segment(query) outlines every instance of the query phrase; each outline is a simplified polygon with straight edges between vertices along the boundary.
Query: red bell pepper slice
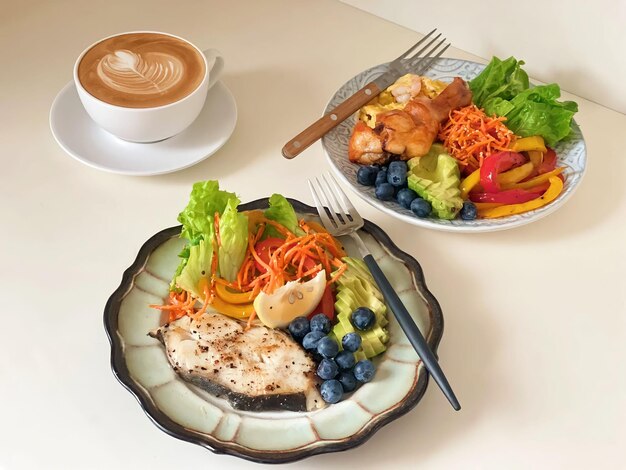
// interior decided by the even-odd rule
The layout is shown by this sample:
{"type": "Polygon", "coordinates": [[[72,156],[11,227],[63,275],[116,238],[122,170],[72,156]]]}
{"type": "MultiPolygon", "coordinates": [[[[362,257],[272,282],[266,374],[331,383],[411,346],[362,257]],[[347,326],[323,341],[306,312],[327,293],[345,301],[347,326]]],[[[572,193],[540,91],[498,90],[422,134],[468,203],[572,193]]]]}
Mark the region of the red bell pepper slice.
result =
{"type": "Polygon", "coordinates": [[[328,317],[332,322],[335,318],[335,295],[333,290],[332,285],[328,285],[325,290],[323,294],[322,298],[320,302],[317,306],[308,316],[309,321],[316,314],[322,313],[328,317]]]}
{"type": "Polygon", "coordinates": [[[548,184],[543,184],[528,190],[520,189],[512,189],[495,192],[470,193],[470,198],[472,202],[487,203],[516,204],[524,203],[537,198],[543,194],[547,188],[548,184]]]}
{"type": "Polygon", "coordinates": [[[542,163],[538,166],[538,174],[542,174],[547,173],[553,171],[556,167],[557,160],[555,151],[551,148],[547,148],[547,152],[544,154],[542,163]]]}
{"type": "Polygon", "coordinates": [[[526,158],[521,153],[508,151],[503,151],[491,155],[485,158],[480,169],[480,183],[485,192],[490,193],[496,193],[500,191],[500,185],[497,177],[499,173],[506,171],[512,168],[512,167],[520,165],[526,162],[526,158]]]}
{"type": "MultiPolygon", "coordinates": [[[[539,175],[552,172],[556,168],[557,164],[557,157],[556,153],[552,148],[546,147],[547,150],[543,157],[541,164],[534,168],[530,175],[526,178],[519,182],[525,182],[539,175]]],[[[565,183],[565,177],[563,173],[561,173],[557,176],[565,183]]]]}

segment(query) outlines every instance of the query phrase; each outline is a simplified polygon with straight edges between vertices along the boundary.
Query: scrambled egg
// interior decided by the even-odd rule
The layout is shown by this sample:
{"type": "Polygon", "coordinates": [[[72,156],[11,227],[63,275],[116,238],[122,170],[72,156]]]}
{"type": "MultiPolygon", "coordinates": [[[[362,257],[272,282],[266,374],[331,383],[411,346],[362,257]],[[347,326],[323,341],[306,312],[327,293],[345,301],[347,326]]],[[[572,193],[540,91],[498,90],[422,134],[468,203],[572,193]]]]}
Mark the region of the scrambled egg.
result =
{"type": "Polygon", "coordinates": [[[438,80],[433,80],[427,77],[410,74],[406,74],[398,79],[391,85],[366,105],[361,108],[359,112],[359,119],[373,129],[376,124],[376,118],[378,114],[386,111],[402,109],[410,99],[416,96],[422,96],[430,98],[434,98],[446,88],[448,84],[438,80]]]}

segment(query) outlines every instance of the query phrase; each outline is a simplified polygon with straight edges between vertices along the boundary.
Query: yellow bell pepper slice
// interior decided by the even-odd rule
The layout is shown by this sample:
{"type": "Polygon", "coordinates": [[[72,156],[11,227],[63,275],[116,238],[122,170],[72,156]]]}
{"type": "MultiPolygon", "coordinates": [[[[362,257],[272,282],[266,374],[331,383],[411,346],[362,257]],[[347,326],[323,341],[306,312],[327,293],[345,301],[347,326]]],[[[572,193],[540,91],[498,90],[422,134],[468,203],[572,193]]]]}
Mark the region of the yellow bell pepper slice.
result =
{"type": "Polygon", "coordinates": [[[244,304],[252,302],[256,296],[251,292],[234,292],[228,289],[228,287],[220,283],[216,283],[215,287],[217,295],[221,298],[224,302],[232,304],[244,304]]]}
{"type": "Polygon", "coordinates": [[[313,230],[318,233],[329,233],[322,225],[312,220],[307,220],[306,223],[313,230]]]}
{"type": "Polygon", "coordinates": [[[460,186],[461,198],[465,200],[468,196],[469,192],[480,182],[480,169],[477,169],[460,182],[460,186]]]}
{"type": "Polygon", "coordinates": [[[259,210],[252,210],[243,212],[248,216],[248,228],[250,233],[256,233],[257,224],[258,225],[264,217],[263,211],[259,210]]]}
{"type": "Polygon", "coordinates": [[[503,186],[503,189],[529,189],[539,185],[548,181],[550,177],[555,176],[561,173],[565,170],[565,167],[559,167],[552,171],[537,176],[527,181],[521,183],[517,183],[503,186]]]}
{"type": "Polygon", "coordinates": [[[536,150],[531,150],[527,152],[530,160],[534,167],[538,167],[543,161],[543,152],[536,150]]]}
{"type": "Polygon", "coordinates": [[[473,204],[475,205],[476,209],[480,211],[481,210],[491,209],[497,207],[503,206],[505,204],[501,203],[486,203],[474,202],[473,204]]]}
{"type": "Polygon", "coordinates": [[[547,152],[545,145],[544,139],[540,136],[531,136],[518,139],[513,142],[511,146],[511,150],[516,152],[529,151],[539,151],[543,153],[547,152]]]}
{"type": "Polygon", "coordinates": [[[505,172],[501,173],[497,176],[498,182],[502,185],[514,184],[524,179],[529,176],[532,172],[534,168],[533,164],[529,162],[520,166],[505,172]]]}
{"type": "Polygon", "coordinates": [[[210,305],[214,309],[220,313],[233,318],[240,319],[246,319],[254,312],[254,308],[252,303],[242,304],[233,304],[223,301],[219,296],[215,296],[213,300],[210,305]]]}
{"type": "Polygon", "coordinates": [[[478,212],[478,215],[483,218],[495,218],[512,215],[525,212],[539,208],[553,201],[560,194],[563,189],[563,183],[558,176],[551,176],[549,179],[550,185],[544,194],[538,198],[524,203],[507,205],[490,209],[483,210],[478,212]]]}

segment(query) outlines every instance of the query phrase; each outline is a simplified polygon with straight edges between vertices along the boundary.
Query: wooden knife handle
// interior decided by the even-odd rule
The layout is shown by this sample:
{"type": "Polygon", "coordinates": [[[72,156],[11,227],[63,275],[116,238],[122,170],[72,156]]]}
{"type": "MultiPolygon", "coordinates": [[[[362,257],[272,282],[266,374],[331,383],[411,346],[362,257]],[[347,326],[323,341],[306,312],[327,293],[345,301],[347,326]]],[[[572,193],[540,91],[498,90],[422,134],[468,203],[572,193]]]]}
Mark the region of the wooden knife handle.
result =
{"type": "Polygon", "coordinates": [[[330,112],[319,119],[287,143],[282,149],[282,153],[285,158],[290,159],[295,157],[328,132],[353,114],[353,113],[366,104],[381,92],[377,85],[372,82],[361,89],[344,101],[330,112]]]}

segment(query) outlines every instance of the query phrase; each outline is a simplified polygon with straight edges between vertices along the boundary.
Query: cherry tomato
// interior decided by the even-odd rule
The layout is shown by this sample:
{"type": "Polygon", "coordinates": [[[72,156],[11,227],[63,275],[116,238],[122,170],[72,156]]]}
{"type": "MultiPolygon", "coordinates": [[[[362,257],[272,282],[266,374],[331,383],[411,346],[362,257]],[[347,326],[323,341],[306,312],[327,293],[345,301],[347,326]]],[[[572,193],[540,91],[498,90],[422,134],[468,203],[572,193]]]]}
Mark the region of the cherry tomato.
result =
{"type": "Polygon", "coordinates": [[[315,314],[322,313],[328,317],[332,322],[335,318],[335,295],[332,286],[328,285],[325,290],[321,300],[317,307],[308,315],[309,321],[315,314]]]}
{"type": "MultiPolygon", "coordinates": [[[[285,241],[282,239],[274,237],[271,237],[259,242],[255,245],[255,250],[260,259],[265,263],[268,264],[272,253],[278,248],[283,245],[285,241]]],[[[255,259],[255,265],[257,270],[262,273],[265,273],[266,271],[265,267],[263,266],[255,259]]]]}

